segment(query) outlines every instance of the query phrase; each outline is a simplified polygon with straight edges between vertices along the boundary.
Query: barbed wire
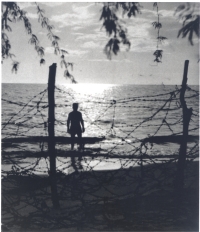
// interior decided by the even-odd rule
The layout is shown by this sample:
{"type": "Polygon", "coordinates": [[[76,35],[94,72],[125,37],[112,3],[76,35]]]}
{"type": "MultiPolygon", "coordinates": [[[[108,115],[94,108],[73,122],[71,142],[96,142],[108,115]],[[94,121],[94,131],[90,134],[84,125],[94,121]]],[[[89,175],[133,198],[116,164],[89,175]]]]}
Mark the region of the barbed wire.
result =
{"type": "MultiPolygon", "coordinates": [[[[147,194],[153,191],[168,191],[173,188],[173,179],[176,170],[172,164],[176,163],[178,158],[178,151],[172,154],[163,154],[156,151],[154,142],[145,142],[159,134],[165,125],[165,134],[172,136],[182,134],[176,129],[182,126],[183,120],[182,115],[169,115],[181,109],[178,97],[180,89],[161,94],[115,99],[108,99],[96,97],[92,95],[84,95],[89,100],[81,99],[86,104],[81,108],[86,124],[86,131],[92,130],[105,139],[94,144],[85,146],[85,151],[80,152],[76,151],[70,153],[68,144],[57,143],[56,147],[57,175],[57,182],[58,196],[62,206],[58,213],[52,212],[51,193],[51,187],[48,175],[50,171],[47,142],[43,137],[47,137],[48,115],[45,111],[49,106],[45,99],[47,88],[26,103],[10,101],[9,99],[1,99],[7,104],[15,105],[22,108],[2,124],[3,145],[2,143],[3,176],[2,187],[3,191],[2,208],[3,224],[10,230],[14,226],[18,229],[29,228],[29,224],[34,225],[32,229],[42,228],[46,229],[73,228],[93,228],[90,223],[91,217],[95,226],[109,221],[109,205],[120,200],[147,194]],[[137,121],[130,122],[126,117],[123,121],[120,117],[121,108],[138,110],[143,109],[149,110],[147,114],[137,117],[137,121]],[[34,135],[43,135],[39,141],[26,142],[22,144],[17,144],[14,139],[19,136],[24,137],[34,135]],[[98,212],[104,212],[101,220],[90,216],[96,207],[98,212]],[[134,105],[135,101],[140,102],[147,102],[148,105],[134,105]],[[99,109],[92,111],[92,104],[98,104],[99,109]],[[101,167],[117,170],[110,171],[100,171],[101,167]],[[150,102],[159,102],[160,105],[149,106],[150,102]],[[38,133],[28,134],[36,128],[38,133]],[[24,209],[32,209],[27,213],[23,213],[24,209]],[[137,130],[142,131],[139,138],[137,130]],[[133,105],[125,105],[132,101],[133,105]],[[37,116],[36,120],[32,119],[37,116]]],[[[66,134],[66,112],[71,105],[65,102],[54,105],[58,109],[63,107],[64,111],[56,112],[55,127],[55,133],[66,134]]],[[[187,178],[192,178],[194,174],[189,167],[198,156],[198,142],[194,142],[194,145],[189,147],[187,157],[187,178]]],[[[69,95],[72,101],[78,102],[74,93],[69,93],[56,86],[57,94],[69,95]]],[[[188,132],[194,132],[199,130],[196,121],[198,121],[198,110],[192,115],[195,120],[188,132]]],[[[196,93],[185,98],[194,100],[198,95],[198,91],[188,88],[188,90],[196,93]]],[[[123,211],[123,217],[127,214],[123,211]]],[[[132,114],[133,111],[126,111],[132,114]]]]}

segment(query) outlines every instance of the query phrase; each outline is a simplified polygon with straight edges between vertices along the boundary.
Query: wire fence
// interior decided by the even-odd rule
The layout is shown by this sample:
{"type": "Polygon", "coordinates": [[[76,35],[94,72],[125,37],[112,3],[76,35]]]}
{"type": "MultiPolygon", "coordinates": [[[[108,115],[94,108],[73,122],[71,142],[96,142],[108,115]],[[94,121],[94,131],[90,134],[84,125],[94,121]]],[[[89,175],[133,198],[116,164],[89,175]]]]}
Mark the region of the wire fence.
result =
{"type": "MultiPolygon", "coordinates": [[[[73,94],[63,88],[56,86],[55,90],[56,96],[55,132],[57,137],[56,142],[57,181],[58,195],[61,207],[59,211],[52,210],[51,192],[50,183],[48,176],[50,169],[47,145],[48,110],[47,95],[47,88],[33,97],[26,103],[13,101],[3,98],[2,103],[10,106],[12,113],[9,119],[3,117],[2,124],[2,221],[3,227],[17,231],[29,229],[36,230],[41,229],[59,229],[64,227],[73,230],[92,229],[99,228],[99,230],[112,228],[112,222],[120,221],[121,229],[130,222],[130,216],[125,207],[129,207],[125,201],[160,191],[169,192],[173,189],[173,185],[182,131],[183,118],[179,99],[180,89],[176,86],[175,90],[165,93],[146,96],[137,96],[124,98],[109,99],[87,95],[73,94]],[[97,136],[95,143],[85,141],[84,151],[70,151],[70,145],[67,141],[66,128],[66,115],[60,109],[71,108],[70,102],[77,102],[82,103],[80,109],[84,118],[86,131],[93,131],[92,137],[97,136]],[[140,118],[132,121],[128,119],[124,121],[120,119],[122,112],[129,112],[133,113],[138,111],[145,112],[140,118]],[[167,152],[170,146],[168,142],[174,146],[173,152],[167,152]],[[66,96],[67,100],[63,102],[63,96],[66,96]],[[119,206],[116,202],[124,202],[119,206]],[[125,111],[134,109],[134,111],[125,111]],[[163,146],[165,149],[162,153],[163,146]]],[[[185,173],[186,187],[190,187],[196,184],[193,180],[194,176],[194,160],[198,160],[198,129],[198,108],[193,110],[188,139],[187,164],[185,173]]],[[[199,92],[188,86],[185,100],[192,106],[199,98],[199,92]]]]}

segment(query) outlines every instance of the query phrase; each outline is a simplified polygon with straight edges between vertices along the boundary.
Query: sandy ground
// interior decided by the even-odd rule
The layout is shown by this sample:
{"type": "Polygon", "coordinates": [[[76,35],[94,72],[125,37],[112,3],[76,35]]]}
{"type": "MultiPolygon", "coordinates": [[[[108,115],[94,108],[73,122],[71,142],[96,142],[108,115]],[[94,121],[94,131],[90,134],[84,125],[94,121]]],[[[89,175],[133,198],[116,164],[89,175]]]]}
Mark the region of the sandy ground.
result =
{"type": "MultiPolygon", "coordinates": [[[[173,182],[176,168],[176,163],[170,162],[165,162],[161,164],[153,164],[144,166],[125,169],[98,171],[91,171],[83,172],[79,169],[69,175],[65,175],[61,172],[57,173],[57,194],[56,198],[61,206],[57,209],[53,209],[50,180],[48,176],[40,176],[27,173],[23,175],[15,170],[2,179],[2,231],[29,231],[33,232],[38,231],[54,231],[58,232],[67,231],[199,231],[198,227],[199,219],[199,162],[188,161],[185,172],[185,187],[179,203],[174,196],[174,186],[173,182]]],[[[79,165],[77,161],[74,165],[79,165]]]]}

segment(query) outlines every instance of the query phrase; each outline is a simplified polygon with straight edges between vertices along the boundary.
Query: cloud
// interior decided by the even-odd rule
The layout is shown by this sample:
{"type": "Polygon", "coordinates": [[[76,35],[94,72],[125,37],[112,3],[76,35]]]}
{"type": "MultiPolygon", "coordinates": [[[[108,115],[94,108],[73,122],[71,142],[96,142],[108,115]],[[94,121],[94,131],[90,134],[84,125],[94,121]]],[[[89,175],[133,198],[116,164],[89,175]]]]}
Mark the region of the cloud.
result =
{"type": "Polygon", "coordinates": [[[45,35],[48,33],[41,31],[37,34],[45,35]]]}
{"type": "Polygon", "coordinates": [[[174,11],[172,10],[161,10],[160,9],[159,14],[161,14],[162,17],[175,18],[174,13],[174,11]]]}
{"type": "Polygon", "coordinates": [[[20,8],[23,9],[31,7],[36,7],[36,6],[34,2],[19,2],[17,3],[20,8]]]}
{"type": "Polygon", "coordinates": [[[79,30],[83,28],[82,26],[74,26],[73,29],[75,31],[79,30]]]}
{"type": "Polygon", "coordinates": [[[53,54],[54,52],[54,48],[52,47],[46,47],[45,49],[45,53],[53,54]]]}
{"type": "Polygon", "coordinates": [[[95,32],[92,34],[83,34],[77,37],[75,40],[78,41],[90,40],[97,41],[104,40],[104,41],[109,37],[106,37],[105,33],[101,33],[95,32]]]}
{"type": "Polygon", "coordinates": [[[42,2],[40,3],[49,7],[53,7],[60,6],[66,3],[64,2],[42,2]]]}
{"type": "MultiPolygon", "coordinates": [[[[74,56],[79,57],[79,58],[88,53],[88,51],[84,50],[79,49],[81,50],[72,49],[74,50],[65,48],[63,49],[65,50],[69,53],[65,56],[67,57],[70,56],[68,57],[72,56],[70,57],[74,56]]],[[[45,53],[53,54],[54,52],[54,48],[52,47],[46,47],[45,49],[45,53]]]]}
{"type": "MultiPolygon", "coordinates": [[[[77,3],[72,5],[72,13],[67,13],[60,15],[55,15],[50,18],[50,20],[56,22],[56,23],[60,23],[60,27],[70,26],[71,27],[77,26],[78,28],[79,29],[83,27],[85,25],[91,24],[91,20],[94,16],[95,14],[90,12],[90,7],[94,5],[95,4],[92,4],[84,6],[78,6],[78,4],[77,3]]],[[[76,27],[75,30],[77,29],[76,27]]]]}
{"type": "Polygon", "coordinates": [[[99,47],[99,44],[94,42],[95,41],[89,41],[91,42],[86,42],[80,46],[83,48],[92,48],[90,49],[95,48],[99,47]]]}
{"type": "MultiPolygon", "coordinates": [[[[153,20],[154,18],[157,19],[156,16],[157,18],[157,11],[155,10],[143,9],[142,12],[142,17],[146,18],[150,18],[150,16],[153,20]]],[[[167,17],[174,18],[174,12],[176,11],[172,10],[159,10],[158,12],[161,17],[167,17]]]]}
{"type": "Polygon", "coordinates": [[[131,63],[134,62],[128,59],[123,59],[119,60],[112,58],[111,60],[106,58],[104,59],[88,59],[88,61],[93,62],[109,62],[124,63],[131,63]]]}
{"type": "Polygon", "coordinates": [[[69,52],[69,56],[76,56],[81,57],[86,54],[88,53],[88,51],[82,50],[77,50],[65,49],[69,52]]]}
{"type": "Polygon", "coordinates": [[[26,12],[28,13],[26,14],[28,18],[34,19],[38,19],[38,15],[35,13],[26,12]]]}
{"type": "Polygon", "coordinates": [[[81,36],[85,35],[83,34],[85,33],[76,32],[70,34],[76,35],[81,36]]]}

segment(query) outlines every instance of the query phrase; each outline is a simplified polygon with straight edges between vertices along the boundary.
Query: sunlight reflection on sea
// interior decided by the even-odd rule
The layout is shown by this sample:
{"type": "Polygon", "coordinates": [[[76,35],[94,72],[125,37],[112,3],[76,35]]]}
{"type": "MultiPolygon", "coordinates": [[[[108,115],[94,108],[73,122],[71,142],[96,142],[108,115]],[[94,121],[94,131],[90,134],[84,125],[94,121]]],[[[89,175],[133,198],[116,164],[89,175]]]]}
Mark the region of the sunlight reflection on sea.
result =
{"type": "MultiPolygon", "coordinates": [[[[178,133],[182,131],[182,123],[175,123],[182,116],[182,109],[173,110],[168,112],[166,120],[168,124],[174,124],[170,129],[165,123],[160,128],[167,111],[161,111],[151,120],[141,123],[153,115],[164,103],[170,96],[169,94],[164,96],[149,98],[153,100],[148,102],[149,96],[167,93],[175,90],[175,86],[169,86],[121,85],[99,84],[79,84],[75,85],[69,84],[67,85],[57,85],[55,91],[55,116],[56,120],[55,125],[55,136],[65,136],[70,137],[67,133],[66,122],[69,112],[72,111],[72,103],[79,102],[79,109],[82,113],[85,124],[86,132],[82,135],[85,137],[105,137],[105,140],[99,143],[84,145],[88,149],[101,149],[103,153],[110,152],[110,155],[122,154],[132,154],[133,148],[138,145],[137,140],[145,138],[152,135],[169,135],[173,133],[178,133]],[[145,96],[144,100],[140,99],[145,96]]],[[[22,106],[2,101],[2,120],[3,126],[12,117],[12,119],[2,132],[2,138],[9,136],[46,136],[48,131],[44,129],[43,123],[48,121],[48,108],[44,108],[40,113],[33,111],[26,107],[21,112],[22,106]]],[[[2,98],[19,103],[25,104],[35,95],[46,88],[46,85],[19,84],[3,84],[2,93],[2,98]]],[[[169,155],[178,152],[179,145],[174,143],[169,144],[155,145],[149,153],[154,155],[158,154],[169,155]]],[[[188,107],[192,107],[197,113],[199,110],[199,104],[198,97],[187,99],[188,107]]],[[[190,130],[198,126],[198,117],[194,117],[190,123],[190,130]]],[[[25,144],[21,144],[21,149],[27,149],[36,150],[40,149],[38,145],[35,147],[25,144]]],[[[41,101],[40,106],[48,105],[48,99],[46,94],[41,101]]],[[[70,150],[70,145],[57,145],[57,149],[70,150]]],[[[103,169],[101,168],[111,167],[107,161],[95,168],[103,169]]],[[[170,108],[177,108],[177,100],[171,103],[170,108]]],[[[37,103],[38,99],[34,99],[29,105],[32,106],[37,103]]],[[[189,134],[198,135],[198,130],[192,131],[189,134]]],[[[193,86],[194,90],[198,90],[198,86],[193,86]]],[[[95,161],[90,162],[91,166],[95,161]]],[[[190,92],[185,95],[191,95],[190,92]]]]}

